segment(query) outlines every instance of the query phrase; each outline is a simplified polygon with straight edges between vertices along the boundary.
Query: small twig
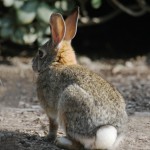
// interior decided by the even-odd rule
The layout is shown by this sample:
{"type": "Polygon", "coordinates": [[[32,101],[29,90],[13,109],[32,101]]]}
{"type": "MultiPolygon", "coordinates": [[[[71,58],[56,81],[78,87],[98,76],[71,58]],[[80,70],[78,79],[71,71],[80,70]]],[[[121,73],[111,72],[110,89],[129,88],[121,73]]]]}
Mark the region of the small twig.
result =
{"type": "MultiPolygon", "coordinates": [[[[117,0],[112,0],[112,1],[119,9],[132,16],[137,17],[144,15],[146,12],[146,10],[144,9],[138,10],[140,11],[135,11],[131,9],[130,8],[125,6],[117,0]]],[[[142,2],[137,2],[140,3],[142,2]]],[[[143,4],[142,3],[142,5],[143,5],[143,4]]]]}
{"type": "MultiPolygon", "coordinates": [[[[115,11],[105,16],[100,17],[96,17],[90,18],[87,16],[87,14],[80,17],[79,27],[80,25],[80,27],[84,26],[88,26],[98,24],[104,23],[112,19],[118,15],[122,12],[124,12],[132,16],[137,17],[144,15],[147,11],[150,11],[150,8],[145,0],[135,0],[137,1],[137,5],[124,6],[124,5],[117,0],[111,0],[111,2],[115,6],[116,10],[115,11]],[[141,10],[136,10],[139,9],[141,10]]],[[[109,0],[108,1],[110,2],[109,0]]]]}
{"type": "Polygon", "coordinates": [[[81,24],[80,22],[79,24],[80,27],[84,26],[88,26],[102,23],[106,22],[112,19],[121,13],[121,11],[119,10],[115,10],[117,11],[112,12],[109,14],[105,16],[99,17],[87,18],[89,17],[80,17],[81,24]]]}

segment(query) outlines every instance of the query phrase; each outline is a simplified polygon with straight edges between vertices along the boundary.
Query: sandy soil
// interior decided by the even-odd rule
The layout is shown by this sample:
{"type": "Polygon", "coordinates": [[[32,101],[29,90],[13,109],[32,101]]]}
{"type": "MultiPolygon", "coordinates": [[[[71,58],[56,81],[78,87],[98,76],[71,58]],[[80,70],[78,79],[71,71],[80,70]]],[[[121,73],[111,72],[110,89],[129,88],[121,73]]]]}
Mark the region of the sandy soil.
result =
{"type": "MultiPolygon", "coordinates": [[[[46,116],[44,112],[39,105],[35,90],[35,76],[32,71],[31,66],[31,58],[9,58],[4,60],[0,57],[0,150],[60,150],[55,145],[46,140],[45,136],[47,135],[48,131],[48,121],[46,116]]],[[[142,57],[138,57],[134,59],[124,60],[108,60],[100,59],[102,60],[92,61],[86,57],[78,57],[80,64],[87,66],[90,69],[100,74],[115,86],[116,86],[123,95],[126,101],[127,107],[127,111],[129,115],[128,129],[124,141],[120,145],[119,150],[150,150],[150,73],[148,57],[144,56],[142,57]]],[[[61,136],[62,132],[60,129],[57,136],[61,136]]]]}

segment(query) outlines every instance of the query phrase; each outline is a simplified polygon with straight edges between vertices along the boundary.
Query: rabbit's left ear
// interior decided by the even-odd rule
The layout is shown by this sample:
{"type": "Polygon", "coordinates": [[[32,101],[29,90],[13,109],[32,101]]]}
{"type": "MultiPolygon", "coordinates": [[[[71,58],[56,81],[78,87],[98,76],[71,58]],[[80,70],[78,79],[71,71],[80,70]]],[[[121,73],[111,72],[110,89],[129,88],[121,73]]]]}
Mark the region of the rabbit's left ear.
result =
{"type": "Polygon", "coordinates": [[[50,25],[52,37],[53,43],[54,45],[58,45],[63,39],[65,34],[65,29],[66,31],[65,27],[65,23],[63,18],[61,14],[57,13],[53,13],[50,18],[50,25]]]}
{"type": "Polygon", "coordinates": [[[65,21],[66,25],[66,33],[64,38],[65,39],[63,40],[70,41],[75,37],[77,29],[77,26],[79,14],[79,7],[77,7],[72,13],[65,21]]]}

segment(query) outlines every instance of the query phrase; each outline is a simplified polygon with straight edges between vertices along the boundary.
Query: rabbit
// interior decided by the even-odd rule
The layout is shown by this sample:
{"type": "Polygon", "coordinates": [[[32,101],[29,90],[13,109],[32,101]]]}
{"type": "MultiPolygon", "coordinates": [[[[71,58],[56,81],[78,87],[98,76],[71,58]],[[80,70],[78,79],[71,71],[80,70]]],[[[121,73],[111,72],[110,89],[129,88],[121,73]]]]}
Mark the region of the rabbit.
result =
{"type": "Polygon", "coordinates": [[[76,8],[71,14],[65,21],[60,13],[53,13],[50,17],[50,27],[52,36],[49,41],[39,48],[37,53],[33,60],[32,68],[38,75],[36,85],[37,83],[37,92],[38,98],[49,119],[49,132],[48,136],[50,140],[54,142],[59,147],[67,149],[114,149],[125,129],[128,118],[126,111],[126,107],[124,99],[117,89],[100,76],[95,73],[91,71],[87,68],[78,64],[77,62],[75,53],[71,45],[71,41],[76,35],[78,19],[79,15],[79,8],[76,8]],[[66,136],[61,137],[57,137],[57,131],[59,126],[62,127],[66,136]]]}

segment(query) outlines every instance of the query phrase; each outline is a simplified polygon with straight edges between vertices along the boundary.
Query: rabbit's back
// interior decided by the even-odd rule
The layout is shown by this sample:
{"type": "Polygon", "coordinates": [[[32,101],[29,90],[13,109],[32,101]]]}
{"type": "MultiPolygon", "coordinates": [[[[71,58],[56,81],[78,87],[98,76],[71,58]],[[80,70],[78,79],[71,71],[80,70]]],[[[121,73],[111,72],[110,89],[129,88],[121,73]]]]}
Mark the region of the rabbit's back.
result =
{"type": "Polygon", "coordinates": [[[61,81],[69,85],[71,82],[71,84],[75,83],[76,84],[86,91],[87,93],[91,95],[96,99],[99,101],[99,100],[106,101],[110,103],[117,104],[115,103],[120,103],[120,101],[124,102],[124,100],[119,92],[108,82],[99,75],[91,71],[86,68],[79,65],[70,65],[72,66],[68,66],[63,69],[61,75],[61,81]]]}

